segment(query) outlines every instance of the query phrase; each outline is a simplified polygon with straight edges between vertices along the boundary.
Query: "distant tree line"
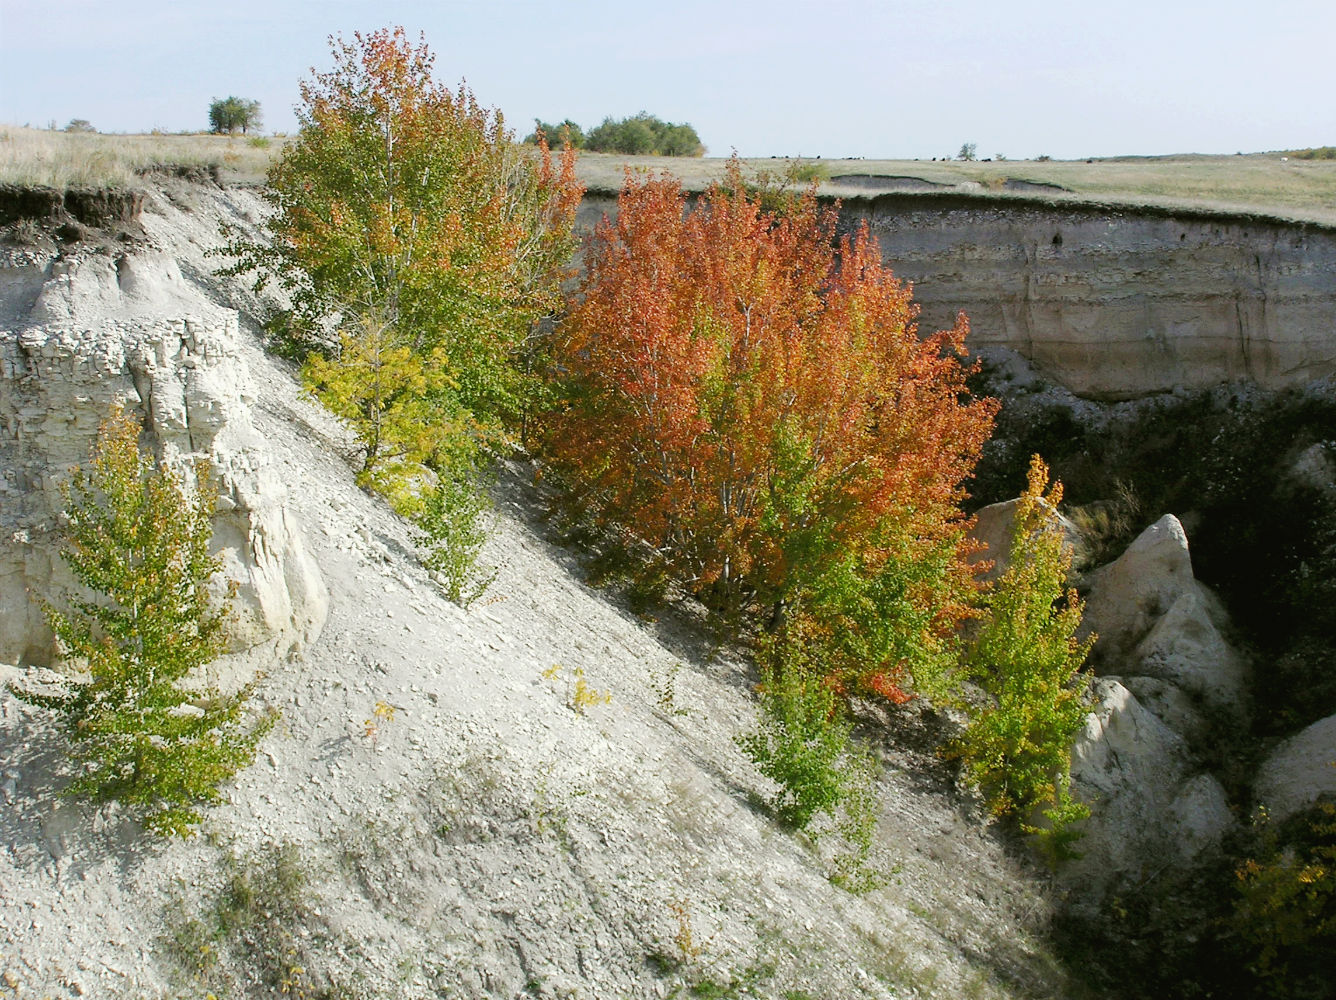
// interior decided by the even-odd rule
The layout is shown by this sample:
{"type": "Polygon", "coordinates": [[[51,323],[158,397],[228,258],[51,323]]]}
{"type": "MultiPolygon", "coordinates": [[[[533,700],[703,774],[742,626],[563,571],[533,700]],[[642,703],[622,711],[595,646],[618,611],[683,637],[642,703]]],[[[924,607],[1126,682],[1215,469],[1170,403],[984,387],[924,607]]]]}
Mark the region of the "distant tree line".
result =
{"type": "Polygon", "coordinates": [[[1294,159],[1315,160],[1331,160],[1336,159],[1336,147],[1329,146],[1288,151],[1288,155],[1294,159]]]}
{"type": "Polygon", "coordinates": [[[587,133],[570,118],[556,125],[535,119],[535,130],[526,138],[527,142],[536,144],[541,133],[550,144],[558,145],[568,140],[573,148],[633,155],[697,156],[704,155],[705,148],[693,126],[687,123],[670,123],[644,111],[618,121],[608,117],[587,133]]]}

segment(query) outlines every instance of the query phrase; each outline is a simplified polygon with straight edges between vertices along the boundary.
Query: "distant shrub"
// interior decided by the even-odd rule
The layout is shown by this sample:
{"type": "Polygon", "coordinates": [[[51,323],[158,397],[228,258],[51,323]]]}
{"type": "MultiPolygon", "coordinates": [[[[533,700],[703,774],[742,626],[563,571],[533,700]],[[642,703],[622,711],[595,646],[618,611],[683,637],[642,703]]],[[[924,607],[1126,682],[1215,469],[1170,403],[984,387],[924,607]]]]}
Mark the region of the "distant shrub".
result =
{"type": "Polygon", "coordinates": [[[552,147],[560,147],[568,142],[573,149],[580,149],[585,147],[585,134],[578,124],[568,118],[556,126],[535,118],[535,129],[525,139],[526,143],[537,145],[544,138],[552,147]]]}
{"type": "Polygon", "coordinates": [[[223,99],[215,99],[211,102],[208,112],[210,131],[220,134],[232,134],[239,130],[244,134],[261,127],[261,109],[258,101],[229,96],[223,99]]]}
{"type": "Polygon", "coordinates": [[[592,151],[638,155],[701,156],[706,151],[694,127],[687,123],[678,124],[665,122],[643,111],[635,115],[618,121],[608,117],[586,135],[584,147],[592,151]]]}
{"type": "Polygon", "coordinates": [[[88,120],[76,118],[70,120],[63,130],[68,133],[92,133],[96,131],[94,127],[88,120]]]}
{"type": "Polygon", "coordinates": [[[1336,147],[1332,146],[1324,146],[1287,152],[1290,158],[1306,160],[1331,160],[1336,159],[1336,147]]]}

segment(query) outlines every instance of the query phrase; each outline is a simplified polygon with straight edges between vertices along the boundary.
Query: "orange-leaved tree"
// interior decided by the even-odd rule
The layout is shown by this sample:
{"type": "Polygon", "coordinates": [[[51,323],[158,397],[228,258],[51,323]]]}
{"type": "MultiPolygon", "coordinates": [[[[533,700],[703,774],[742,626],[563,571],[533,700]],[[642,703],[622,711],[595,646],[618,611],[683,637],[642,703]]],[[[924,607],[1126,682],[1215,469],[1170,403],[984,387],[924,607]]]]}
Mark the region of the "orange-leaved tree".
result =
{"type": "Polygon", "coordinates": [[[749,194],[736,160],[724,179],[692,204],[674,179],[626,177],[615,221],[603,220],[585,250],[584,274],[553,348],[564,391],[563,405],[548,418],[547,452],[599,520],[652,547],[661,563],[718,608],[759,616],[773,632],[800,625],[805,644],[820,643],[827,670],[839,682],[896,694],[908,680],[928,689],[955,662],[954,635],[969,594],[962,487],[991,429],[995,404],[967,393],[963,315],[952,329],[920,338],[909,291],[884,266],[866,227],[836,239],[836,215],[809,191],[777,214],[763,209],[749,194]]]}

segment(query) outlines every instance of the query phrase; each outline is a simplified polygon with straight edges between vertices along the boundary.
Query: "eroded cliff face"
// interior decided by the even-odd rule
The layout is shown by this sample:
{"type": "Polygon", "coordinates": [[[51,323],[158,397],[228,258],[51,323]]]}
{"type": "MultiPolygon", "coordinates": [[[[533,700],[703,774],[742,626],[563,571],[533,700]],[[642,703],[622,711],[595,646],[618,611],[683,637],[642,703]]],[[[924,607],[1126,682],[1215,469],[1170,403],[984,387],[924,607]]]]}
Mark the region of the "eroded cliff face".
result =
{"type": "Polygon", "coordinates": [[[42,601],[59,602],[75,581],[59,557],[60,488],[73,465],[86,462],[100,423],[115,405],[124,405],[143,426],[141,441],[163,461],[183,471],[206,459],[219,490],[214,524],[214,549],[224,560],[224,575],[241,585],[230,628],[231,648],[266,663],[317,635],[326,614],[326,589],[289,509],[285,488],[272,470],[266,446],[251,422],[249,375],[240,351],[238,313],[210,303],[182,274],[176,259],[151,243],[5,248],[0,268],[0,376],[0,662],[47,664],[57,660],[54,640],[42,614],[42,601]]]}
{"type": "Polygon", "coordinates": [[[1246,378],[1270,390],[1299,385],[1336,373],[1336,232],[1308,226],[1198,215],[1138,214],[1108,209],[979,202],[956,197],[883,197],[846,201],[840,217],[845,228],[866,220],[898,277],[912,281],[924,328],[949,326],[960,309],[969,316],[974,349],[1009,348],[1029,359],[1042,373],[1084,397],[1124,399],[1246,378]]]}
{"type": "MultiPolygon", "coordinates": [[[[847,232],[866,220],[897,277],[913,282],[923,330],[949,327],[962,309],[970,319],[972,348],[985,353],[998,348],[1019,352],[1045,376],[1083,397],[1109,400],[1134,398],[1246,378],[1267,389],[1287,388],[1336,374],[1336,231],[1310,225],[1189,212],[1138,211],[1050,202],[1000,201],[960,194],[891,193],[843,200],[840,227],[847,232]]],[[[590,227],[602,213],[615,211],[615,199],[598,193],[587,196],[579,222],[590,227]]]]}

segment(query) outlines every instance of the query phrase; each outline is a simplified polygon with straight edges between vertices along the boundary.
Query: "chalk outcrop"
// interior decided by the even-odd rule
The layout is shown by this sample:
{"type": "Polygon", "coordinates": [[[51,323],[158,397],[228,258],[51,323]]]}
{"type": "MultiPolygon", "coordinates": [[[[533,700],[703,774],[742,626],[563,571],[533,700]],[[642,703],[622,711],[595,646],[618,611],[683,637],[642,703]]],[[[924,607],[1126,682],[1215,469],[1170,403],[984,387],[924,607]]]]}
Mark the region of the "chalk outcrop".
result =
{"type": "Polygon", "coordinates": [[[1076,907],[1095,906],[1114,885],[1145,884],[1166,869],[1191,865],[1219,846],[1236,822],[1221,780],[1202,768],[1200,748],[1216,724],[1247,719],[1247,662],[1226,638],[1229,626],[1223,606],[1193,575],[1187,537],[1178,519],[1168,514],[1146,529],[1116,561],[1093,572],[1084,623],[1099,634],[1094,660],[1101,675],[1093,685],[1094,708],[1074,746],[1072,761],[1073,788],[1092,810],[1080,848],[1084,857],[1063,868],[1062,882],[1083,889],[1076,907]]]}
{"type": "Polygon", "coordinates": [[[230,636],[233,649],[271,656],[308,642],[320,629],[326,613],[326,590],[287,505],[285,488],[269,467],[265,446],[250,420],[247,369],[238,350],[238,317],[233,311],[214,306],[190,287],[172,258],[146,250],[140,253],[86,253],[65,259],[9,258],[5,284],[35,288],[35,294],[11,309],[8,329],[0,329],[0,661],[45,665],[55,658],[53,639],[41,613],[41,602],[55,600],[74,582],[58,557],[59,485],[73,465],[86,461],[100,424],[115,403],[124,403],[144,426],[142,440],[162,460],[184,470],[206,459],[220,494],[213,541],[227,576],[241,584],[230,636]]]}
{"type": "Polygon", "coordinates": [[[1247,663],[1225,638],[1227,614],[1218,598],[1194,578],[1187,537],[1177,518],[1167,514],[1141,534],[1116,561],[1093,573],[1084,626],[1099,636],[1094,655],[1103,672],[1162,679],[1190,695],[1200,705],[1240,719],[1246,714],[1247,663]]]}
{"type": "Polygon", "coordinates": [[[888,195],[846,199],[841,215],[842,226],[867,221],[899,278],[912,281],[925,328],[949,327],[961,309],[969,316],[973,348],[1007,348],[1021,353],[1049,378],[1088,398],[1124,399],[1245,379],[1271,390],[1301,385],[1336,373],[1336,231],[1316,226],[1195,212],[1132,211],[1114,207],[984,201],[954,194],[888,195]]]}
{"type": "Polygon", "coordinates": [[[1336,799],[1336,716],[1329,716],[1310,725],[1278,746],[1261,766],[1254,784],[1253,799],[1256,804],[1264,806],[1272,820],[1281,821],[1313,805],[1325,797],[1336,799]]]}

